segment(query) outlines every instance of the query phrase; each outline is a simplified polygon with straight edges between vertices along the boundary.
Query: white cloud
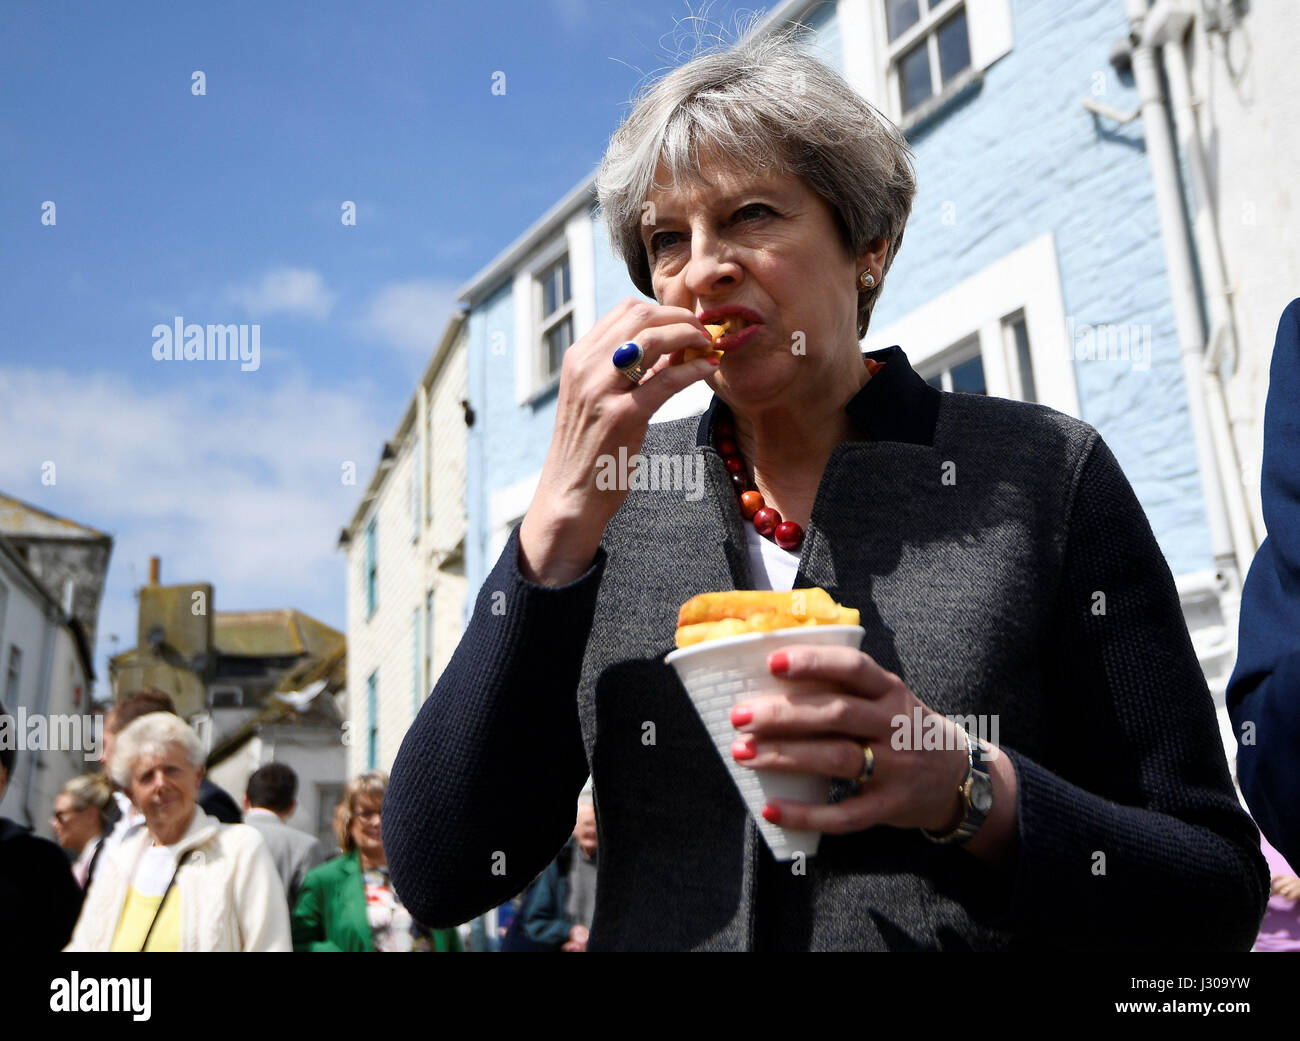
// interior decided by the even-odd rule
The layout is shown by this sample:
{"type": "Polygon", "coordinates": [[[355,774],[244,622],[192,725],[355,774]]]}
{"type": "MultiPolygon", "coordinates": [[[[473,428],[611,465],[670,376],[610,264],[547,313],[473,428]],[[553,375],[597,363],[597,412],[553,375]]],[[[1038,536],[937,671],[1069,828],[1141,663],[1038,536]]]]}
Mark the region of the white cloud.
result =
{"type": "Polygon", "coordinates": [[[424,360],[432,355],[452,314],[458,309],[455,284],[431,280],[417,280],[389,285],[379,290],[372,296],[365,315],[359,324],[359,331],[382,340],[402,353],[424,360]]]}
{"type": "Polygon", "coordinates": [[[333,306],[335,296],[326,288],[323,277],[314,270],[286,267],[267,271],[256,286],[234,287],[229,292],[230,298],[254,316],[282,313],[299,314],[319,319],[327,317],[333,306]]]}
{"type": "Polygon", "coordinates": [[[3,491],[114,535],[115,542],[101,614],[96,662],[99,695],[108,691],[104,660],[110,632],[120,636],[119,651],[135,644],[135,587],[146,580],[149,555],[161,556],[163,582],[211,581],[217,610],[294,606],[342,629],[345,619],[345,557],[335,550],[339,529],[349,521],[374,470],[392,419],[360,388],[341,390],[314,387],[301,378],[272,387],[266,379],[209,379],[198,365],[184,388],[145,392],[117,375],[77,374],[0,366],[0,415],[7,417],[0,450],[3,491]],[[56,484],[44,487],[40,478],[42,462],[55,462],[56,484]],[[343,462],[356,464],[356,485],[342,485],[343,462]]]}

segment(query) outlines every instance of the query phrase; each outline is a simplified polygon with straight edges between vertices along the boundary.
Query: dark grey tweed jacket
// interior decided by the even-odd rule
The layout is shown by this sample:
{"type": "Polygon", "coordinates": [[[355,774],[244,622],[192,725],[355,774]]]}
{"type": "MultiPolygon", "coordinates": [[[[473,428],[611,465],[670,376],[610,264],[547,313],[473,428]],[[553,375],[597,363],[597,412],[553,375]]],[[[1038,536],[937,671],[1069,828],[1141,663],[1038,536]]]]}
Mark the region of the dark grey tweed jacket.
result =
{"type": "Polygon", "coordinates": [[[1209,695],[1183,620],[1175,585],[1138,501],[1109,449],[1091,426],[1039,405],[935,391],[920,379],[897,347],[870,355],[886,365],[847,407],[863,439],[838,445],[823,477],[804,542],[796,586],[819,586],[862,613],[864,650],[938,712],[995,715],[1018,779],[1019,853],[1013,868],[996,870],[962,849],[931,845],[916,831],[884,827],[824,839],[805,876],[773,861],[664,655],[671,650],[678,606],[698,592],[752,587],[740,514],[710,432],[721,402],[702,417],[653,426],[642,452],[703,455],[708,492],[694,503],[679,491],[631,492],[587,574],[565,588],[536,587],[518,574],[516,529],[483,587],[463,640],[401,746],[384,806],[384,837],[396,888],[416,918],[440,927],[459,923],[514,895],[547,865],[572,830],[577,793],[590,769],[597,795],[600,848],[597,906],[589,949],[767,949],[1250,948],[1266,904],[1269,879],[1255,827],[1234,796],[1209,695]]]}

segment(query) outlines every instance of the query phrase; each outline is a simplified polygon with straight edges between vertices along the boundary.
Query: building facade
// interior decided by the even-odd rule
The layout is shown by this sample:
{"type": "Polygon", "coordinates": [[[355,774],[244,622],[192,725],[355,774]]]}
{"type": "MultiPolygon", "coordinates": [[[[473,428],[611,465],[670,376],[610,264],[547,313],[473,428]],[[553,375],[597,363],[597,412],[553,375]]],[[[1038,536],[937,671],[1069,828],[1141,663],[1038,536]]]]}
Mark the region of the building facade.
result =
{"type": "Polygon", "coordinates": [[[94,678],[91,631],[96,623],[112,542],[109,536],[10,497],[0,496],[0,707],[0,740],[18,753],[0,808],[0,813],[48,838],[54,838],[50,822],[55,798],[66,780],[97,768],[102,748],[102,717],[92,709],[91,695],[94,678]]]}
{"type": "Polygon", "coordinates": [[[389,770],[409,724],[457,646],[463,628],[466,588],[465,444],[467,427],[479,422],[467,400],[464,320],[457,314],[451,318],[395,434],[384,446],[380,463],[339,544],[346,550],[349,652],[348,683],[350,691],[348,777],[369,769],[389,770]]]}
{"type": "MultiPolygon", "coordinates": [[[[1288,191],[1299,145],[1281,132],[1296,72],[1284,48],[1300,11],[1240,14],[1246,4],[1135,0],[1055,5],[1016,0],[825,0],[782,4],[765,24],[769,28],[797,19],[815,30],[810,46],[903,131],[915,155],[919,186],[906,236],[863,341],[865,350],[900,344],[917,370],[938,388],[1038,401],[1091,423],[1107,439],[1142,503],[1179,587],[1186,619],[1226,729],[1223,693],[1235,656],[1239,587],[1263,533],[1258,522],[1258,432],[1275,321],[1300,282],[1288,191]],[[1252,321],[1234,327],[1210,257],[1209,219],[1229,264],[1228,294],[1251,300],[1252,321]],[[1206,118],[1194,125],[1179,90],[1152,91],[1181,73],[1180,54],[1189,63],[1206,118]],[[1230,56],[1234,34],[1259,42],[1247,75],[1230,56]],[[1207,374],[1229,344],[1235,345],[1226,393],[1207,374]],[[1262,147],[1284,160],[1280,169],[1259,161],[1262,147]]],[[[594,207],[594,175],[580,184],[461,289],[468,316],[470,402],[483,421],[469,431],[467,484],[469,586],[477,591],[532,498],[553,428],[559,355],[633,289],[594,207]]],[[[700,383],[666,404],[657,421],[704,411],[710,392],[700,383]]]]}

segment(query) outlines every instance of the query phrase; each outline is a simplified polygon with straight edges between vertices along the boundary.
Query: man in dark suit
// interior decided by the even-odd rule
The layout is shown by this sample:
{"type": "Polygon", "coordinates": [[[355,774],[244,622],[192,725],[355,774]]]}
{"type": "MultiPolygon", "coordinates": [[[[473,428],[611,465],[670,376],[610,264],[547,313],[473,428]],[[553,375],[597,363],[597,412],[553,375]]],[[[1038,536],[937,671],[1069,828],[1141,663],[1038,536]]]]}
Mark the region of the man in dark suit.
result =
{"type": "MultiPolygon", "coordinates": [[[[56,844],[34,834],[0,815],[0,953],[57,952],[68,943],[81,906],[81,890],[72,874],[68,858],[56,844]]],[[[3,799],[17,755],[13,749],[0,747],[0,803],[3,799]]]]}
{"type": "Polygon", "coordinates": [[[296,808],[297,776],[290,767],[281,763],[270,763],[261,767],[250,776],[244,800],[245,823],[255,828],[261,833],[283,883],[290,911],[295,907],[303,879],[307,872],[327,859],[326,851],[318,839],[288,826],[287,821],[296,808]]]}
{"type": "Polygon", "coordinates": [[[1294,299],[1282,313],[1272,358],[1265,414],[1261,493],[1267,536],[1257,552],[1244,585],[1240,609],[1239,656],[1227,689],[1227,703],[1239,745],[1237,772],[1244,797],[1263,834],[1294,868],[1300,869],[1300,759],[1295,752],[1300,745],[1300,301],[1294,299]]]}

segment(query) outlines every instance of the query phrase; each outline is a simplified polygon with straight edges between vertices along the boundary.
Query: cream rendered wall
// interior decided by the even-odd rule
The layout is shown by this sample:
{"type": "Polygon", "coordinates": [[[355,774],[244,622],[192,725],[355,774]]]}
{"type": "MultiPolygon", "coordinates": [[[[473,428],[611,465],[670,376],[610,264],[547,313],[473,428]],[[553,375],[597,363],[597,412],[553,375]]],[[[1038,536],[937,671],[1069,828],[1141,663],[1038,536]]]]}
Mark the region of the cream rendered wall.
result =
{"type": "Polygon", "coordinates": [[[1300,96],[1300,64],[1295,59],[1295,41],[1300,39],[1300,4],[1266,2],[1252,4],[1241,23],[1228,34],[1207,33],[1203,16],[1196,19],[1188,51],[1195,98],[1202,100],[1199,128],[1217,211],[1217,221],[1238,335],[1239,363],[1225,389],[1244,483],[1261,538],[1263,529],[1259,498],[1263,422],[1271,354],[1282,309],[1300,293],[1300,134],[1296,133],[1295,99],[1300,96]]]}
{"type": "Polygon", "coordinates": [[[427,587],[434,591],[434,645],[432,657],[433,675],[424,693],[425,697],[451,657],[463,631],[463,607],[467,591],[462,550],[461,562],[439,568],[444,553],[456,547],[466,536],[467,523],[465,502],[467,429],[461,401],[467,398],[468,373],[466,339],[462,334],[438,375],[430,394],[430,482],[433,510],[432,524],[427,532],[429,547],[426,576],[427,587]]]}
{"type": "Polygon", "coordinates": [[[466,429],[462,402],[467,396],[466,343],[461,336],[428,389],[416,388],[416,416],[395,462],[378,488],[376,500],[354,534],[348,549],[348,663],[349,715],[348,778],[366,769],[368,746],[368,677],[378,669],[379,739],[376,767],[389,771],[413,717],[460,640],[466,584],[462,562],[440,566],[465,537],[466,429]],[[377,516],[377,609],[367,620],[365,591],[366,527],[377,516]],[[426,595],[434,592],[434,648],[432,677],[424,673],[428,620],[425,616],[426,595]],[[411,484],[416,481],[418,514],[413,515],[411,484]]]}
{"type": "Polygon", "coordinates": [[[349,710],[348,779],[366,770],[369,737],[368,678],[377,668],[379,736],[375,767],[389,771],[410,719],[412,699],[412,611],[423,602],[419,543],[412,540],[413,527],[410,494],[411,481],[417,477],[418,440],[412,435],[398,448],[398,456],[377,491],[377,498],[355,533],[348,550],[348,670],[349,710]],[[365,567],[366,557],[366,527],[377,517],[377,604],[373,616],[367,618],[365,567]]]}

